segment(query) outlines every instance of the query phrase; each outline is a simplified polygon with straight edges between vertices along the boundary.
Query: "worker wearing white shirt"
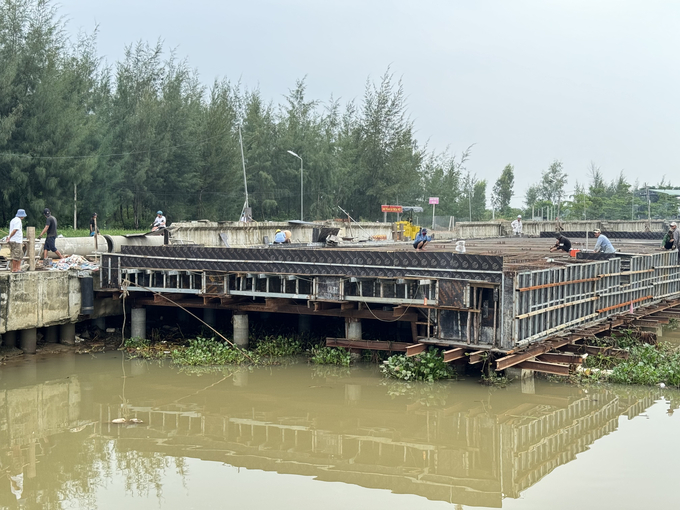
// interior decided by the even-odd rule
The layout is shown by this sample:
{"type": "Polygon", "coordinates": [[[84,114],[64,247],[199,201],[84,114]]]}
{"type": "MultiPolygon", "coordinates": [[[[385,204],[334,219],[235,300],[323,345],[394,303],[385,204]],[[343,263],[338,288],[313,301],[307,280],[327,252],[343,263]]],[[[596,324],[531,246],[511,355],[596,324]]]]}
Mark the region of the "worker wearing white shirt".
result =
{"type": "Polygon", "coordinates": [[[166,226],[166,219],[164,215],[163,217],[163,212],[159,210],[158,212],[157,210],[157,216],[152,225],[152,231],[156,231],[160,228],[165,228],[166,226]]]}
{"type": "Polygon", "coordinates": [[[522,226],[521,215],[518,215],[516,220],[515,220],[511,222],[511,226],[513,230],[514,235],[521,236],[522,234],[522,226]]]}
{"type": "Polygon", "coordinates": [[[20,272],[21,266],[21,262],[23,258],[23,242],[22,219],[27,216],[24,209],[18,209],[15,218],[11,219],[9,230],[9,242],[11,257],[11,271],[14,273],[20,272]]]}

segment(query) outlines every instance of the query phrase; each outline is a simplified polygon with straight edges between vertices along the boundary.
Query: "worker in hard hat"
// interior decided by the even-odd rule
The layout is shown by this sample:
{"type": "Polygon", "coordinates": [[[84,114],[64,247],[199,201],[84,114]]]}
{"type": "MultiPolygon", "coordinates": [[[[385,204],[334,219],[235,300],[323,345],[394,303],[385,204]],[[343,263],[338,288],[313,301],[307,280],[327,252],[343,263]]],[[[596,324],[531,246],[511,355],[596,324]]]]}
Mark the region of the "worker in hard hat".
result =
{"type": "Polygon", "coordinates": [[[514,235],[519,236],[523,235],[522,234],[522,218],[519,214],[515,220],[511,222],[511,226],[513,230],[514,235]]]}
{"type": "Polygon", "coordinates": [[[292,236],[291,232],[286,230],[282,231],[281,229],[277,229],[276,232],[274,240],[274,244],[292,243],[291,242],[291,236],[292,236]]]}
{"type": "Polygon", "coordinates": [[[151,226],[151,231],[155,231],[161,228],[165,228],[166,226],[166,219],[161,210],[160,210],[158,211],[157,212],[157,216],[151,226]]]}

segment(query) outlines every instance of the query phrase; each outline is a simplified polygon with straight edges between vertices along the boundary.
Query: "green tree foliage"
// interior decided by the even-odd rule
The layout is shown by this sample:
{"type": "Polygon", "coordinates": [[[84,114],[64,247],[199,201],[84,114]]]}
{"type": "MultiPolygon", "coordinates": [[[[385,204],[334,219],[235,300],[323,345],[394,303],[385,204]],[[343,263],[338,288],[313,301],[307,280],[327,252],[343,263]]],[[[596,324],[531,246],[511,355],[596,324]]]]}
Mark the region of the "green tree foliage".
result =
{"type": "Polygon", "coordinates": [[[502,217],[507,217],[510,210],[510,201],[514,193],[514,166],[508,163],[505,167],[493,187],[491,200],[493,209],[502,217]]]}
{"type": "MultiPolygon", "coordinates": [[[[367,80],[362,98],[343,103],[332,97],[325,103],[308,97],[305,79],[298,80],[278,105],[226,78],[205,88],[188,63],[165,51],[161,43],[137,42],[126,47],[123,59],[106,68],[96,50],[96,32],[67,40],[61,16],[49,0],[1,0],[0,5],[0,179],[0,212],[5,225],[20,207],[29,211],[28,225],[42,226],[40,212],[47,205],[66,227],[73,214],[73,195],[77,188],[79,221],[82,226],[96,210],[102,228],[147,227],[160,208],[171,222],[191,219],[238,220],[245,199],[244,164],[250,205],[255,221],[299,218],[301,201],[307,221],[341,216],[340,206],[356,219],[380,219],[380,204],[426,205],[428,196],[439,196],[438,214],[455,216],[460,220],[489,218],[485,200],[487,184],[466,169],[472,145],[459,155],[432,151],[417,142],[402,83],[388,70],[376,80],[367,80]],[[301,192],[300,160],[287,152],[296,152],[304,160],[304,196],[301,192]]],[[[566,197],[567,176],[560,161],[555,160],[525,195],[526,208],[550,206],[576,217],[629,218],[633,205],[635,217],[646,217],[647,198],[621,175],[610,183],[605,182],[598,167],[591,165],[590,185],[579,187],[572,197],[566,197]]],[[[509,207],[514,191],[514,167],[507,165],[492,188],[492,205],[501,216],[509,217],[517,213],[509,207]]],[[[650,208],[653,216],[677,216],[677,201],[667,195],[654,193],[650,208]]]]}

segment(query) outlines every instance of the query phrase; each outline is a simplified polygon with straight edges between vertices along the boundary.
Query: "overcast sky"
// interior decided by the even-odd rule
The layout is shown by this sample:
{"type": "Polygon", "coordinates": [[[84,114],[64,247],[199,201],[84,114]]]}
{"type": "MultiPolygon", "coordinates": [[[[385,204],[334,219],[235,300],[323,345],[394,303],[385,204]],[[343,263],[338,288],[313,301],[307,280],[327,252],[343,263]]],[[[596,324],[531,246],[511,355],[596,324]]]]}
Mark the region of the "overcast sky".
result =
{"type": "Polygon", "coordinates": [[[153,43],[158,39],[197,69],[203,82],[209,85],[216,77],[239,81],[247,88],[259,88],[264,98],[279,103],[298,78],[306,78],[308,98],[326,102],[332,95],[343,100],[361,99],[367,79],[378,81],[388,68],[403,81],[418,140],[436,150],[458,153],[475,143],[468,168],[480,178],[487,179],[489,192],[506,163],[515,166],[515,195],[512,205],[520,206],[527,186],[537,181],[553,160],[560,159],[569,175],[569,191],[577,181],[586,182],[591,161],[598,165],[608,181],[623,171],[629,181],[657,183],[665,176],[680,188],[680,78],[680,2],[611,0],[462,1],[452,0],[389,1],[253,0],[238,2],[219,0],[118,0],[114,1],[64,0],[58,4],[70,32],[90,31],[99,24],[99,52],[111,63],[122,58],[125,45],[141,40],[153,43]]]}

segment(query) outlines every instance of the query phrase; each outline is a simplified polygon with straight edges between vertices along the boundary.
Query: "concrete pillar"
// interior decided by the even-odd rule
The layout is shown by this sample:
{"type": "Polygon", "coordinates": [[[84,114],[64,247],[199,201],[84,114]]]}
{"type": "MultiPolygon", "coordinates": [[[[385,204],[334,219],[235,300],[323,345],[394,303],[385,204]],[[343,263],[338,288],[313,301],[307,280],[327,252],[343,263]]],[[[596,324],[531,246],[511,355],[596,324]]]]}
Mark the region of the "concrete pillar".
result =
{"type": "Polygon", "coordinates": [[[311,327],[312,317],[309,315],[298,315],[298,334],[307,334],[311,332],[311,327]]]}
{"type": "Polygon", "coordinates": [[[346,402],[351,403],[357,402],[361,400],[361,385],[351,384],[345,384],[345,398],[346,402]]]}
{"type": "Polygon", "coordinates": [[[45,329],[45,342],[48,343],[57,343],[59,338],[59,331],[58,326],[50,326],[46,328],[45,329]]]}
{"type": "Polygon", "coordinates": [[[66,345],[75,345],[75,323],[67,323],[60,326],[60,343],[66,345]]]}
{"type": "Polygon", "coordinates": [[[234,314],[232,319],[233,325],[233,338],[236,345],[240,347],[247,348],[248,344],[249,329],[248,326],[248,314],[234,314]]]}
{"type": "Polygon", "coordinates": [[[142,307],[138,308],[132,308],[131,313],[131,338],[146,339],[146,309],[142,307]]]}
{"type": "Polygon", "coordinates": [[[203,321],[213,328],[216,327],[216,310],[213,308],[204,308],[203,311],[203,321]]]}
{"type": "Polygon", "coordinates": [[[2,335],[2,337],[3,345],[7,347],[16,347],[16,331],[8,331],[2,335]]]}
{"type": "Polygon", "coordinates": [[[510,379],[519,380],[521,385],[521,389],[522,393],[533,394],[535,393],[534,371],[532,370],[521,369],[513,367],[511,367],[505,370],[505,375],[510,379]]]}
{"type": "Polygon", "coordinates": [[[26,354],[36,354],[37,338],[37,328],[30,328],[28,329],[21,330],[20,335],[20,349],[26,354]]]}
{"type": "Polygon", "coordinates": [[[362,328],[361,319],[351,318],[346,318],[345,321],[346,338],[350,340],[362,340],[362,328]]]}
{"type": "Polygon", "coordinates": [[[106,318],[104,317],[101,317],[97,318],[92,320],[92,321],[95,326],[102,331],[106,331],[106,318]]]}

